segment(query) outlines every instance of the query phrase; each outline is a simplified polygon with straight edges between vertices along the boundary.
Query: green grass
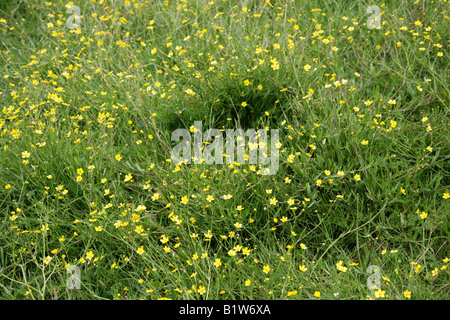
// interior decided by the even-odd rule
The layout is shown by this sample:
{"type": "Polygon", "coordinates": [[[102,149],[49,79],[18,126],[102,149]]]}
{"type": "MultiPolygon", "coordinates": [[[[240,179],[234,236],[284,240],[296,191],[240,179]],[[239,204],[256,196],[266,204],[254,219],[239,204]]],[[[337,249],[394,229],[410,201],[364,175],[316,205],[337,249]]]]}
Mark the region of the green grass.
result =
{"type": "Polygon", "coordinates": [[[80,30],[67,28],[67,2],[31,0],[0,3],[0,99],[0,298],[11,299],[408,299],[407,290],[411,299],[448,299],[450,177],[448,1],[385,1],[379,30],[366,27],[368,1],[128,1],[77,1],[82,15],[80,30]],[[196,164],[176,166],[170,159],[173,146],[170,133],[179,128],[188,129],[200,120],[204,129],[280,129],[280,165],[277,174],[263,176],[258,165],[196,164]],[[66,287],[68,265],[78,265],[81,270],[81,290],[66,287]],[[380,290],[368,289],[366,268],[377,265],[382,276],[380,290]]]}

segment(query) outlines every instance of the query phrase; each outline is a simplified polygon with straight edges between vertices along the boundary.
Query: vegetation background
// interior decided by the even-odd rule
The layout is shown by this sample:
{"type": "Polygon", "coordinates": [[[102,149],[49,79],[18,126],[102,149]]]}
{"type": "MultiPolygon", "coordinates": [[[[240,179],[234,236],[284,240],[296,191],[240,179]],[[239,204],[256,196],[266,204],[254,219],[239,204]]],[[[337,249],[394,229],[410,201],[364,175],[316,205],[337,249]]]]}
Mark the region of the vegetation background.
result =
{"type": "Polygon", "coordinates": [[[449,5],[446,0],[390,1],[375,3],[380,12],[379,28],[370,28],[377,11],[367,11],[370,1],[255,1],[120,0],[62,1],[29,0],[0,2],[0,97],[0,298],[7,299],[449,299],[450,136],[449,131],[449,5]],[[262,176],[260,165],[176,165],[170,161],[171,133],[177,128],[191,128],[195,121],[202,121],[204,129],[280,129],[280,170],[274,175],[262,176]],[[80,290],[67,284],[69,265],[81,268],[80,290]],[[373,289],[367,282],[374,284],[380,276],[379,288],[373,289]]]}

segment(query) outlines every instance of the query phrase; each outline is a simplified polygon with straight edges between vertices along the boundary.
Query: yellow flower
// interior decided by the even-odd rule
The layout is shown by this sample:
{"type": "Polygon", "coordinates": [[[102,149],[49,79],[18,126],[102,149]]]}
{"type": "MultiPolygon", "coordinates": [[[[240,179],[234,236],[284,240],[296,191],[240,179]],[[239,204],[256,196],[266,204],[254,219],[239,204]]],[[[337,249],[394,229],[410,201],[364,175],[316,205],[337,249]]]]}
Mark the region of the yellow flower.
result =
{"type": "Polygon", "coordinates": [[[183,91],[189,95],[194,96],[195,94],[195,92],[191,89],[189,88],[183,91]]]}
{"type": "Polygon", "coordinates": [[[160,239],[161,243],[165,244],[166,243],[169,241],[169,237],[165,236],[167,235],[162,235],[160,239]]]}
{"type": "Polygon", "coordinates": [[[181,199],[180,203],[183,204],[187,204],[188,202],[189,201],[187,196],[183,196],[181,199]]]}
{"type": "Polygon", "coordinates": [[[136,251],[137,253],[141,255],[145,252],[143,246],[139,247],[136,251]]]}
{"type": "Polygon", "coordinates": [[[93,256],[94,258],[94,253],[91,251],[90,251],[86,253],[86,257],[88,260],[92,260],[93,256]]]}
{"type": "Polygon", "coordinates": [[[305,272],[307,271],[307,267],[306,269],[305,265],[300,265],[299,268],[300,271],[305,272]]]}
{"type": "Polygon", "coordinates": [[[32,153],[27,152],[29,151],[25,151],[21,153],[22,158],[29,158],[31,154],[32,153]]]}
{"type": "Polygon", "coordinates": [[[118,161],[120,161],[122,158],[120,154],[116,154],[118,155],[115,155],[115,159],[118,161]]]}
{"type": "Polygon", "coordinates": [[[216,268],[220,267],[222,264],[221,260],[222,259],[218,258],[214,260],[216,261],[213,263],[216,268]]]}
{"type": "Polygon", "coordinates": [[[419,264],[419,266],[418,264],[415,268],[415,273],[419,273],[421,268],[423,267],[419,264]]]}
{"type": "Polygon", "coordinates": [[[139,212],[140,211],[146,210],[146,206],[142,205],[138,205],[135,210],[135,211],[139,212]]]}
{"type": "Polygon", "coordinates": [[[211,239],[213,235],[211,231],[212,230],[208,230],[208,232],[206,233],[204,233],[205,238],[210,239],[211,239]]]}
{"type": "Polygon", "coordinates": [[[314,296],[318,298],[320,297],[321,293],[319,291],[315,291],[314,296]]]}
{"type": "Polygon", "coordinates": [[[271,68],[274,70],[278,70],[279,68],[279,64],[276,58],[270,58],[270,60],[272,64],[271,63],[271,68]]]}
{"type": "Polygon", "coordinates": [[[160,198],[160,194],[158,193],[156,193],[151,197],[152,201],[158,200],[160,198]]]}
{"type": "Polygon", "coordinates": [[[403,293],[404,297],[408,299],[412,298],[411,297],[411,291],[407,290],[406,289],[403,293]]]}
{"type": "Polygon", "coordinates": [[[199,286],[198,291],[197,291],[200,295],[204,295],[202,294],[206,293],[206,288],[203,286],[199,286]]]}
{"type": "Polygon", "coordinates": [[[270,266],[267,265],[263,267],[263,272],[267,274],[269,271],[270,273],[271,268],[270,270],[270,266]]]}
{"type": "Polygon", "coordinates": [[[433,271],[432,269],[432,276],[437,276],[439,273],[437,266],[433,271]]]}
{"type": "Polygon", "coordinates": [[[288,297],[291,296],[297,295],[298,292],[296,290],[294,291],[289,291],[287,294],[288,297]]]}
{"type": "Polygon", "coordinates": [[[248,278],[245,282],[245,286],[250,286],[251,284],[251,280],[249,279],[248,278]]]}
{"type": "Polygon", "coordinates": [[[343,262],[342,260],[340,261],[336,264],[337,269],[342,272],[346,272],[347,271],[347,267],[342,266],[343,262]]]}
{"type": "Polygon", "coordinates": [[[361,180],[361,176],[359,174],[355,174],[354,177],[354,178],[356,181],[360,181],[361,180]]]}
{"type": "Polygon", "coordinates": [[[50,260],[51,262],[51,258],[52,257],[48,256],[44,259],[44,262],[45,264],[49,264],[50,260]]]}
{"type": "Polygon", "coordinates": [[[375,294],[374,292],[376,298],[383,298],[385,297],[385,293],[387,293],[383,290],[379,289],[376,292],[375,290],[375,294]]]}

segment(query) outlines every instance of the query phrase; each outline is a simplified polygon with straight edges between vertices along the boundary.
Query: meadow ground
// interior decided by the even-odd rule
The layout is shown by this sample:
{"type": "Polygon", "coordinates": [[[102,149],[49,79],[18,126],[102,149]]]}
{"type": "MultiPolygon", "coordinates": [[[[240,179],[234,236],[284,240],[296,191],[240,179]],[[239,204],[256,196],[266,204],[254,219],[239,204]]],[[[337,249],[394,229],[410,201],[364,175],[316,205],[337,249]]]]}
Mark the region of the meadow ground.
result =
{"type": "Polygon", "coordinates": [[[0,298],[5,299],[449,299],[450,134],[449,129],[449,3],[445,0],[388,0],[374,4],[368,1],[322,1],[252,0],[244,1],[122,0],[58,1],[33,0],[0,2],[0,97],[0,298]],[[262,175],[260,164],[179,164],[171,162],[171,133],[178,128],[191,129],[195,121],[202,121],[203,129],[279,129],[279,167],[276,174],[262,175]],[[76,274],[67,275],[74,268],[80,272],[79,282],[76,274]]]}

